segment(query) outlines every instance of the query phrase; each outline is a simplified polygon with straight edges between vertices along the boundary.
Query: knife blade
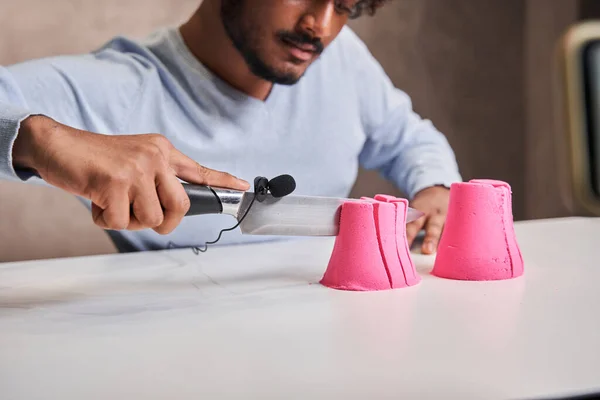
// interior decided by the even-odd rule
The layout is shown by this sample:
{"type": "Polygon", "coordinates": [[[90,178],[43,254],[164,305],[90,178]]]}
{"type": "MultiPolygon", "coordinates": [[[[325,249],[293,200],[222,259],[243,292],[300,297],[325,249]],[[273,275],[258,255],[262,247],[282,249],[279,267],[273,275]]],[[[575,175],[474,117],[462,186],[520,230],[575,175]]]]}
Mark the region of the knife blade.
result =
{"type": "MultiPolygon", "coordinates": [[[[190,199],[190,208],[186,216],[206,214],[228,214],[239,220],[242,234],[261,235],[302,236],[336,236],[339,231],[339,219],[342,204],[349,201],[360,201],[359,199],[293,195],[277,198],[269,194],[262,202],[257,201],[251,202],[255,194],[250,191],[244,192],[183,183],[183,185],[190,199]]],[[[423,216],[423,213],[410,207],[407,214],[407,224],[423,216]]]]}

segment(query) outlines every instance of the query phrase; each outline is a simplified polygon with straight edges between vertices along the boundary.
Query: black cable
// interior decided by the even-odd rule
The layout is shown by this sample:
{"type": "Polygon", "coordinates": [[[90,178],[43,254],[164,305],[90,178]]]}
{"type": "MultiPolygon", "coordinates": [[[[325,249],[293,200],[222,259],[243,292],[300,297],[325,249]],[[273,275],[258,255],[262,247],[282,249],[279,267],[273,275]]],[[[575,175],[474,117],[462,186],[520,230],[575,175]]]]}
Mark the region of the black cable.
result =
{"type": "MultiPolygon", "coordinates": [[[[231,231],[237,228],[241,224],[248,214],[252,207],[256,199],[256,193],[254,193],[252,200],[248,208],[242,217],[234,227],[222,229],[219,234],[216,240],[209,242],[205,242],[203,249],[198,246],[192,246],[191,248],[193,252],[197,255],[202,252],[203,253],[207,251],[209,245],[217,243],[220,239],[223,233],[226,232],[231,231]]],[[[167,245],[167,249],[173,249],[178,247],[170,240],[167,245]]]]}
{"type": "Polygon", "coordinates": [[[253,198],[248,208],[242,217],[235,226],[221,230],[216,240],[210,242],[206,242],[203,249],[197,246],[192,246],[192,251],[197,255],[201,252],[203,253],[207,251],[208,247],[208,245],[211,245],[217,243],[220,239],[223,233],[226,232],[231,231],[237,228],[243,221],[247,215],[250,210],[256,199],[256,194],[254,194],[253,198]]]}
{"type": "MultiPolygon", "coordinates": [[[[296,186],[294,179],[288,175],[282,175],[274,178],[270,181],[264,177],[256,177],[254,181],[254,191],[252,200],[250,204],[242,217],[235,226],[221,230],[216,240],[209,242],[205,242],[204,247],[192,246],[191,248],[195,255],[206,252],[209,244],[210,245],[217,243],[220,239],[223,233],[234,230],[241,224],[248,214],[256,200],[260,202],[264,201],[269,191],[276,197],[283,197],[293,192],[296,186]]],[[[167,248],[171,249],[176,247],[174,243],[170,241],[167,245],[167,248]]]]}

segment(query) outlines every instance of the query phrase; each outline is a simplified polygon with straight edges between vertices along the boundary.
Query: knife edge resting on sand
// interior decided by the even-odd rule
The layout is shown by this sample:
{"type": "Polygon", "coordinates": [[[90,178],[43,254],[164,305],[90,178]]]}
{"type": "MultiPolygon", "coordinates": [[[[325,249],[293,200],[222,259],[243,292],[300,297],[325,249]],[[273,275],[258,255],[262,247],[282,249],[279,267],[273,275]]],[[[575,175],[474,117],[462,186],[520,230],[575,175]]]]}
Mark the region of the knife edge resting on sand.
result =
{"type": "MultiPolygon", "coordinates": [[[[297,196],[286,193],[274,193],[272,188],[269,193],[258,191],[256,187],[254,192],[218,188],[202,185],[195,185],[183,183],[191,204],[187,216],[218,213],[232,215],[238,222],[242,233],[256,235],[309,236],[336,236],[339,231],[340,210],[344,203],[352,201],[362,201],[357,199],[311,196],[297,196]],[[260,200],[254,201],[257,194],[264,196],[260,200]]],[[[409,207],[407,224],[423,216],[422,212],[409,207]]],[[[283,175],[270,180],[276,182],[277,178],[286,177],[286,181],[293,182],[293,178],[288,175],[283,175]]]]}

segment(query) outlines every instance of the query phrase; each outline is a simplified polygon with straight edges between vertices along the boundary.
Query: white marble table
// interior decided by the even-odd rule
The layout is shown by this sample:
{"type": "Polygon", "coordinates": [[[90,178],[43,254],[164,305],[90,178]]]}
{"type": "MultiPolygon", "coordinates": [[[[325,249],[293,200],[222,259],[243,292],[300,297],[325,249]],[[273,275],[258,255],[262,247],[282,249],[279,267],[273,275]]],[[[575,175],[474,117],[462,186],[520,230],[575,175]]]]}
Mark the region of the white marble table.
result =
{"type": "Polygon", "coordinates": [[[482,283],[444,280],[429,275],[434,257],[419,255],[413,256],[424,281],[417,287],[377,293],[358,293],[335,291],[318,285],[333,243],[332,238],[313,238],[273,244],[211,249],[197,256],[188,250],[0,264],[0,399],[218,399],[222,398],[265,399],[361,399],[392,398],[497,399],[542,398],[600,390],[600,219],[572,219],[517,223],[517,233],[526,264],[526,276],[512,281],[482,283]]]}

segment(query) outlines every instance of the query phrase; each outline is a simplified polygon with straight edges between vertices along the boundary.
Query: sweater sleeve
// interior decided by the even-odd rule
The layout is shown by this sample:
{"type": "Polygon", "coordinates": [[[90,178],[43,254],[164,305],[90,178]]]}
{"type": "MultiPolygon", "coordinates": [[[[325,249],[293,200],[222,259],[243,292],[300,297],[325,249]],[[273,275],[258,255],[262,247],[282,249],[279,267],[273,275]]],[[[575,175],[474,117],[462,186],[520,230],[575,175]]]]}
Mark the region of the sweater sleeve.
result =
{"type": "Polygon", "coordinates": [[[126,52],[105,48],[97,52],[88,54],[48,58],[29,61],[5,67],[0,66],[0,179],[22,181],[28,181],[33,176],[28,172],[15,170],[12,158],[12,150],[22,122],[30,115],[44,115],[71,127],[106,134],[122,133],[143,87],[145,66],[137,59],[126,52]]]}
{"type": "MultiPolygon", "coordinates": [[[[27,108],[17,102],[9,100],[13,97],[6,92],[0,90],[0,179],[7,179],[12,180],[21,179],[25,180],[30,176],[23,173],[20,174],[14,169],[12,159],[12,151],[13,145],[20,127],[21,122],[27,118],[30,114],[27,108]]],[[[6,84],[2,80],[2,69],[0,69],[0,80],[1,84],[6,84]]]]}
{"type": "Polygon", "coordinates": [[[441,185],[449,187],[452,183],[462,181],[454,153],[445,136],[437,130],[431,122],[422,118],[414,112],[410,98],[406,93],[395,87],[380,65],[374,58],[365,45],[353,32],[349,31],[355,70],[355,80],[360,103],[361,117],[366,134],[366,141],[360,156],[360,163],[364,168],[378,170],[387,179],[391,181],[411,199],[421,190],[432,186],[441,185]]]}

